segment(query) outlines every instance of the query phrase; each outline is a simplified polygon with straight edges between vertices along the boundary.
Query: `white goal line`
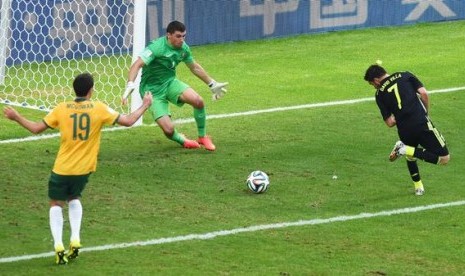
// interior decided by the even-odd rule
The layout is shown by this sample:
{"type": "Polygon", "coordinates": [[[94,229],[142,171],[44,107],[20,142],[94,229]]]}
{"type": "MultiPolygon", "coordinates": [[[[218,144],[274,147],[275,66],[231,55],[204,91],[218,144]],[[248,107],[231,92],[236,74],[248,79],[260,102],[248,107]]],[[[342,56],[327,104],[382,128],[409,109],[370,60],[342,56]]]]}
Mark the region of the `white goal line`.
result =
{"type": "MultiPolygon", "coordinates": [[[[215,114],[207,116],[207,120],[216,119],[228,118],[232,117],[247,116],[265,113],[279,112],[286,111],[302,109],[324,107],[340,105],[354,104],[363,102],[374,101],[374,97],[368,97],[364,98],[348,100],[332,101],[326,102],[283,107],[272,108],[266,109],[241,112],[225,114],[215,114]]],[[[7,144],[41,140],[59,137],[59,133],[52,134],[46,134],[29,136],[24,138],[6,139],[8,140],[0,140],[0,144],[7,144]]],[[[428,92],[429,94],[454,92],[461,91],[465,91],[465,86],[459,87],[432,90],[428,92]]],[[[174,120],[174,124],[183,124],[195,122],[193,118],[187,118],[185,119],[180,119],[174,120]]],[[[125,130],[132,127],[109,127],[111,128],[106,128],[102,131],[112,131],[125,130]]],[[[147,126],[158,126],[154,123],[147,126]]]]}
{"type": "MultiPolygon", "coordinates": [[[[187,235],[141,241],[113,244],[83,248],[79,252],[88,252],[109,250],[141,246],[155,245],[179,242],[195,240],[207,240],[219,237],[273,229],[280,229],[289,227],[293,227],[325,224],[337,222],[342,222],[361,219],[367,219],[377,217],[383,217],[424,211],[442,208],[461,206],[465,205],[465,201],[456,201],[454,202],[433,204],[424,206],[410,207],[386,211],[382,211],[374,213],[362,213],[355,215],[340,216],[324,219],[301,220],[293,222],[287,222],[272,224],[257,225],[241,228],[237,228],[229,230],[222,230],[201,234],[191,234],[187,235]]],[[[55,252],[48,252],[46,253],[0,258],[0,263],[8,263],[48,257],[54,256],[55,252]]]]}

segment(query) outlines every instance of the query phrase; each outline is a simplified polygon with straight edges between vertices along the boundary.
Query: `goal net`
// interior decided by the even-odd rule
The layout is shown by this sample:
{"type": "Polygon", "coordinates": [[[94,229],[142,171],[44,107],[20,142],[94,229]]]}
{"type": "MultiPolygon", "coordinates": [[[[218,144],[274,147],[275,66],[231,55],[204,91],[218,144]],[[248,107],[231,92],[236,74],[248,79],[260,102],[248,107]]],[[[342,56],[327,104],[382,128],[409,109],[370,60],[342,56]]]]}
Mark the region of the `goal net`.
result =
{"type": "Polygon", "coordinates": [[[74,99],[72,84],[74,77],[83,72],[91,73],[95,80],[93,99],[102,101],[120,112],[125,112],[121,106],[120,98],[126,83],[127,73],[132,61],[135,4],[136,0],[83,0],[79,1],[67,0],[46,0],[40,1],[18,0],[1,0],[0,35],[0,103],[15,105],[47,111],[54,107],[57,103],[74,99]]]}

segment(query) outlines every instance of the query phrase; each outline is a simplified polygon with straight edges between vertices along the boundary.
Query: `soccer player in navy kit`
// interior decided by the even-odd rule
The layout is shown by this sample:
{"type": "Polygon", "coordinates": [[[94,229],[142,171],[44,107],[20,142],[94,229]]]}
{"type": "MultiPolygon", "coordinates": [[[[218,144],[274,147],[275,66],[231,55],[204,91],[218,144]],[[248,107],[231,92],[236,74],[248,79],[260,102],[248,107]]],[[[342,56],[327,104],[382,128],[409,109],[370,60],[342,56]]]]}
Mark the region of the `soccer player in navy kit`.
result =
{"type": "Polygon", "coordinates": [[[384,68],[377,64],[370,66],[366,71],[364,78],[371,85],[377,89],[375,97],[383,119],[388,127],[397,126],[400,141],[396,143],[389,157],[390,161],[394,161],[400,156],[405,155],[409,172],[414,183],[416,195],[424,195],[424,189],[416,160],[419,159],[429,163],[443,165],[447,164],[450,158],[449,152],[444,138],[435,127],[428,116],[429,104],[429,99],[427,91],[421,82],[416,76],[409,72],[399,72],[388,74],[384,68]]]}

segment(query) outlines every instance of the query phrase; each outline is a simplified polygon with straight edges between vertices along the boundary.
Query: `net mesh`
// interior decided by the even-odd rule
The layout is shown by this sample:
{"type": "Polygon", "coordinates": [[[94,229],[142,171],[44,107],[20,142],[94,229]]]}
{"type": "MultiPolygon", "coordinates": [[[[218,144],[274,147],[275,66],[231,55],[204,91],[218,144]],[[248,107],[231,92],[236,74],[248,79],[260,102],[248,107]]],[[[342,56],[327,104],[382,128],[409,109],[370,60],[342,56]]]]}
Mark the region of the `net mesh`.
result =
{"type": "Polygon", "coordinates": [[[10,0],[9,8],[3,0],[1,13],[5,28],[0,34],[0,40],[5,42],[2,49],[5,65],[2,69],[2,88],[0,94],[0,102],[43,110],[49,110],[62,101],[73,99],[72,81],[77,74],[88,72],[94,76],[95,83],[93,99],[103,101],[116,110],[123,111],[119,100],[124,88],[131,59],[134,8],[133,1],[86,0],[82,1],[44,1],[10,0]]]}

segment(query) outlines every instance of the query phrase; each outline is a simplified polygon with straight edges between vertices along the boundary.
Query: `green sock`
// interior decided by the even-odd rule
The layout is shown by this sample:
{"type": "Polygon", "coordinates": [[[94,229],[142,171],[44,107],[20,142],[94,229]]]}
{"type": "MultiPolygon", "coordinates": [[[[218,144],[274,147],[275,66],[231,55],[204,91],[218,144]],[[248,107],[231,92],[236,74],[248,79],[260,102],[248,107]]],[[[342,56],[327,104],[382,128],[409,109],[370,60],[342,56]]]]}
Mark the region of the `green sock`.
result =
{"type": "Polygon", "coordinates": [[[178,130],[174,130],[173,136],[170,138],[168,138],[180,144],[181,145],[185,144],[184,143],[185,138],[176,131],[178,130]]]}
{"type": "Polygon", "coordinates": [[[194,119],[195,119],[198,131],[198,136],[200,137],[204,137],[206,134],[206,114],[205,107],[198,109],[194,108],[194,119]]]}

